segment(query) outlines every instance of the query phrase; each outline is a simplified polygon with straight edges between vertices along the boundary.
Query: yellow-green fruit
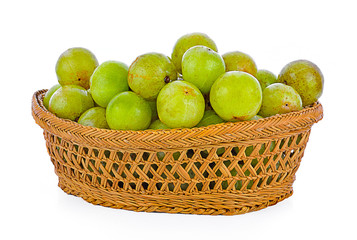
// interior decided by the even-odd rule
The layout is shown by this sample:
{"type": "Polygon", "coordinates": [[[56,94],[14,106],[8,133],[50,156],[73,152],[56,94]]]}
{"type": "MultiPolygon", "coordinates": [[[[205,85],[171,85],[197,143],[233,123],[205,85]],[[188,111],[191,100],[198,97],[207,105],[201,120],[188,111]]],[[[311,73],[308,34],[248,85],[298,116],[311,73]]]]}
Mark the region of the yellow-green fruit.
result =
{"type": "Polygon", "coordinates": [[[264,117],[268,117],[277,114],[281,114],[288,113],[294,111],[298,111],[302,109],[302,103],[300,95],[290,86],[280,83],[275,83],[270,85],[264,89],[263,94],[263,99],[259,114],[264,117]]]}
{"type": "Polygon", "coordinates": [[[276,75],[271,72],[267,70],[258,70],[256,77],[260,84],[263,91],[267,86],[268,86],[274,83],[277,83],[278,81],[276,75]]]}
{"type": "Polygon", "coordinates": [[[133,62],[129,68],[128,77],[128,82],[130,89],[147,100],[152,101],[156,99],[161,89],[169,82],[177,79],[177,73],[174,65],[167,56],[159,53],[148,53],[140,56],[133,62]]]}
{"type": "Polygon", "coordinates": [[[298,60],[290,63],[285,66],[281,71],[278,77],[278,82],[286,84],[294,88],[298,92],[301,97],[303,106],[307,106],[312,104],[317,101],[322,94],[323,93],[324,79],[323,75],[319,68],[313,63],[309,61],[305,60],[298,60]]]}
{"type": "Polygon", "coordinates": [[[54,93],[54,92],[58,90],[61,86],[60,84],[55,84],[57,85],[52,86],[46,93],[43,100],[43,103],[47,110],[48,108],[49,110],[49,103],[50,99],[54,93]]]}
{"type": "Polygon", "coordinates": [[[182,58],[186,51],[192,47],[200,45],[205,46],[217,52],[218,50],[216,45],[212,39],[207,35],[203,33],[194,32],[194,33],[187,34],[179,38],[175,44],[171,57],[172,61],[176,67],[177,71],[177,72],[182,73],[182,58]]]}
{"type": "Polygon", "coordinates": [[[205,110],[203,117],[199,123],[195,126],[198,127],[209,126],[209,125],[222,123],[225,122],[222,118],[221,118],[212,110],[207,110],[206,112],[205,110]]]}
{"type": "Polygon", "coordinates": [[[234,52],[228,52],[221,56],[223,57],[226,67],[226,72],[231,71],[240,71],[248,73],[254,76],[255,77],[257,73],[257,67],[252,57],[249,56],[249,55],[242,52],[236,51],[232,51],[234,52]]]}
{"type": "Polygon", "coordinates": [[[198,87],[203,94],[208,94],[210,90],[212,85],[217,78],[225,72],[225,64],[222,57],[218,53],[207,47],[203,46],[195,46],[186,51],[187,52],[183,55],[182,62],[182,75],[184,80],[193,83],[197,87],[198,87]]]}
{"type": "Polygon", "coordinates": [[[150,124],[149,129],[157,130],[158,129],[171,129],[168,126],[163,123],[158,119],[156,120],[150,124]]]}
{"type": "Polygon", "coordinates": [[[57,116],[61,118],[73,120],[77,119],[83,113],[94,106],[94,103],[90,95],[87,90],[82,87],[75,85],[66,85],[61,87],[54,93],[50,99],[49,104],[49,111],[53,113],[57,116]]]}
{"type": "Polygon", "coordinates": [[[84,112],[80,117],[78,121],[79,124],[86,126],[97,127],[95,128],[109,129],[109,127],[106,120],[106,109],[101,107],[93,107],[84,112]]]}
{"type": "Polygon", "coordinates": [[[120,130],[143,130],[148,128],[151,122],[151,110],[148,102],[134,92],[127,91],[118,94],[110,101],[107,107],[106,112],[106,116],[108,124],[111,129],[120,130]]]}
{"type": "Polygon", "coordinates": [[[202,118],[204,114],[205,105],[205,101],[200,91],[196,86],[191,83],[184,81],[175,81],[168,84],[161,90],[157,99],[157,108],[159,119],[164,123],[171,128],[190,128],[195,126],[199,123],[202,118]]]}
{"type": "Polygon", "coordinates": [[[59,84],[63,86],[66,85],[77,85],[87,89],[91,86],[89,82],[92,74],[98,65],[98,62],[94,54],[87,49],[83,48],[70,48],[61,54],[56,64],[56,72],[59,84]]]}
{"type": "Polygon", "coordinates": [[[260,108],[262,100],[262,91],[259,83],[257,79],[251,75],[244,72],[236,71],[229,72],[226,72],[217,79],[212,86],[210,94],[210,103],[215,112],[223,119],[227,121],[242,121],[250,119],[257,114],[260,108]]]}
{"type": "Polygon", "coordinates": [[[128,67],[126,64],[116,61],[107,61],[98,66],[94,72],[91,77],[91,84],[90,88],[93,99],[98,105],[105,108],[108,104],[111,99],[117,94],[121,92],[128,91],[129,89],[127,80],[128,72],[128,67]]]}

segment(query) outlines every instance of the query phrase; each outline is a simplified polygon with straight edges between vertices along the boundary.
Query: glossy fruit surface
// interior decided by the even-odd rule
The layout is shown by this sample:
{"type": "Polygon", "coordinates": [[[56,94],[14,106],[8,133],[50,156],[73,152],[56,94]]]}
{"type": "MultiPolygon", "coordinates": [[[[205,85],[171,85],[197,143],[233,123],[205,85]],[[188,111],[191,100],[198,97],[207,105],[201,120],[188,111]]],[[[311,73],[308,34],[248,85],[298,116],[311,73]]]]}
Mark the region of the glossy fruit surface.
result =
{"type": "Polygon", "coordinates": [[[111,129],[120,130],[142,130],[147,129],[151,122],[151,109],[148,102],[134,92],[127,91],[118,94],[110,101],[107,107],[106,112],[106,116],[108,124],[111,129]]]}
{"type": "Polygon", "coordinates": [[[242,71],[250,74],[254,76],[256,76],[257,72],[257,67],[255,62],[252,57],[249,56],[249,55],[242,52],[236,51],[232,51],[234,52],[228,52],[221,56],[223,57],[226,67],[226,72],[231,71],[242,71]]]}
{"type": "Polygon", "coordinates": [[[163,123],[158,119],[156,120],[150,124],[149,129],[157,130],[160,129],[171,129],[168,126],[163,123]]]}
{"type": "Polygon", "coordinates": [[[133,91],[141,96],[147,100],[151,101],[156,99],[161,89],[169,82],[177,79],[177,74],[176,69],[174,65],[167,56],[159,53],[147,53],[136,58],[129,68],[128,76],[128,80],[129,86],[133,91]]]}
{"type": "Polygon", "coordinates": [[[196,126],[200,121],[204,115],[205,103],[204,99],[201,93],[198,88],[191,83],[184,81],[175,81],[168,84],[161,90],[157,99],[157,108],[159,119],[169,127],[172,128],[190,128],[196,126]]]}
{"type": "Polygon", "coordinates": [[[227,72],[219,77],[212,86],[210,94],[210,102],[215,112],[223,119],[227,121],[241,121],[250,119],[257,114],[260,108],[262,100],[262,91],[258,80],[251,75],[243,72],[235,71],[227,72]]]}
{"type": "Polygon", "coordinates": [[[61,87],[54,93],[50,99],[49,104],[49,111],[53,113],[57,116],[61,118],[73,120],[77,119],[84,112],[94,106],[94,103],[90,95],[87,90],[82,87],[75,85],[66,85],[61,87]]]}
{"type": "Polygon", "coordinates": [[[76,85],[81,86],[87,89],[90,87],[89,81],[92,74],[98,65],[98,62],[94,54],[87,49],[83,48],[70,48],[61,54],[56,64],[56,72],[59,84],[63,85],[76,85]]]}
{"type": "Polygon", "coordinates": [[[123,63],[115,61],[106,61],[96,68],[96,69],[92,75],[90,80],[91,84],[90,89],[93,100],[100,106],[105,108],[108,104],[111,99],[117,94],[121,92],[128,91],[129,87],[127,82],[128,70],[128,66],[123,63]]]}
{"type": "Polygon", "coordinates": [[[225,122],[222,118],[221,118],[212,110],[208,110],[204,112],[204,115],[200,122],[196,125],[196,127],[200,127],[212,125],[213,124],[217,124],[225,122]]]}
{"type": "Polygon", "coordinates": [[[263,99],[261,107],[259,114],[264,117],[268,117],[273,115],[278,114],[288,113],[294,111],[298,111],[302,109],[302,102],[301,98],[297,92],[290,86],[280,83],[276,83],[271,85],[264,89],[263,94],[263,99]]]}
{"type": "Polygon", "coordinates": [[[319,99],[323,92],[324,78],[319,68],[313,63],[309,61],[305,60],[298,60],[290,63],[285,66],[281,71],[278,77],[278,82],[286,84],[294,88],[298,92],[301,97],[303,106],[311,105],[319,99]]]}
{"type": "Polygon", "coordinates": [[[43,100],[43,103],[47,110],[48,108],[49,110],[49,103],[50,99],[54,93],[54,92],[58,90],[61,86],[60,84],[55,84],[57,85],[52,86],[46,93],[43,100]]]}
{"type": "Polygon", "coordinates": [[[278,82],[277,78],[275,74],[267,70],[258,70],[256,76],[256,77],[260,84],[263,91],[267,86],[268,86],[274,83],[276,83],[278,82]]]}
{"type": "Polygon", "coordinates": [[[217,78],[225,72],[225,64],[222,57],[218,53],[211,49],[207,47],[203,46],[195,46],[186,51],[187,52],[183,55],[182,62],[182,75],[184,80],[193,83],[197,87],[198,87],[203,94],[208,94],[210,90],[212,85],[217,78]]]}
{"type": "Polygon", "coordinates": [[[86,126],[97,127],[95,128],[109,129],[109,127],[106,120],[106,109],[101,107],[93,107],[84,112],[80,117],[78,121],[79,124],[86,126]]]}
{"type": "Polygon", "coordinates": [[[175,44],[171,57],[172,61],[176,67],[177,71],[177,72],[182,73],[182,58],[185,52],[192,47],[200,45],[208,47],[217,52],[218,50],[216,45],[212,39],[207,35],[203,33],[200,33],[197,32],[193,33],[187,34],[179,38],[175,44]]]}

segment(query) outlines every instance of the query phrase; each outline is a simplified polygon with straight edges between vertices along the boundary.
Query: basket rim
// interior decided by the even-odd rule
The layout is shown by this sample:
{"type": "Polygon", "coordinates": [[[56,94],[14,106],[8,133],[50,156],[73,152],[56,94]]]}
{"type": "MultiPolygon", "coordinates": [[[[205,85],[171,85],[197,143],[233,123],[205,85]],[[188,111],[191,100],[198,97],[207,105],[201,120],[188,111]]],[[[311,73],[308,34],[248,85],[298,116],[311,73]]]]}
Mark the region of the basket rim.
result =
{"type": "Polygon", "coordinates": [[[317,102],[299,111],[276,115],[269,117],[251,121],[233,122],[228,122],[202,127],[187,128],[165,129],[154,130],[150,129],[134,131],[135,130],[121,130],[101,129],[88,126],[84,126],[74,121],[60,118],[47,110],[43,104],[43,98],[48,89],[44,89],[34,92],[32,100],[32,115],[38,125],[46,131],[50,132],[57,136],[65,138],[77,143],[92,146],[115,149],[121,148],[140,149],[184,148],[203,145],[213,145],[218,143],[237,142],[253,139],[266,137],[270,138],[277,134],[287,133],[300,130],[308,129],[323,118],[323,108],[321,103],[317,102]]]}

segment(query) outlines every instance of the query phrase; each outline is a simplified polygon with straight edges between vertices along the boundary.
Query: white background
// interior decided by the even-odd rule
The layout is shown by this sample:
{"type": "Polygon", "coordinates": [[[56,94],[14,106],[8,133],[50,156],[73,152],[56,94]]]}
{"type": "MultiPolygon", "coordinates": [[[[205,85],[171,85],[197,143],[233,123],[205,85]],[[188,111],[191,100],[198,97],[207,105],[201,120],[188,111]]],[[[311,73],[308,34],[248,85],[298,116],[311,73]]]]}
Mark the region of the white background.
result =
{"type": "Polygon", "coordinates": [[[356,95],[357,16],[353,1],[271,1],[126,1],[0,1],[0,95],[1,99],[0,212],[2,239],[215,239],[313,239],[356,239],[356,169],[357,165],[356,138],[356,95]],[[130,65],[137,55],[149,52],[159,52],[170,55],[176,39],[183,35],[195,31],[207,33],[216,43],[220,53],[235,50],[246,52],[254,58],[259,68],[269,69],[277,74],[286,63],[299,59],[307,59],[317,64],[325,75],[325,86],[323,95],[320,100],[324,108],[324,119],[313,127],[309,142],[294,184],[294,196],[272,207],[256,212],[235,216],[206,216],[139,213],[96,206],[61,191],[57,186],[57,179],[46,150],[41,128],[36,125],[31,115],[31,96],[37,90],[50,87],[57,82],[54,68],[58,56],[68,48],[80,46],[90,49],[101,62],[108,60],[118,60],[130,65]]]}

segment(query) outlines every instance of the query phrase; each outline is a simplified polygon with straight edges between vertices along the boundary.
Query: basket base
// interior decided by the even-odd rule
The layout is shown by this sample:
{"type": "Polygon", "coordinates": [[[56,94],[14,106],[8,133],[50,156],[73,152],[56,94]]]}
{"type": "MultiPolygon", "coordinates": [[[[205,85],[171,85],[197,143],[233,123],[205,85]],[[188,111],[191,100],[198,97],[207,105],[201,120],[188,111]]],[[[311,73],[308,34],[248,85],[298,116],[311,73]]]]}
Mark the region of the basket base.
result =
{"type": "Polygon", "coordinates": [[[152,195],[138,193],[110,191],[106,190],[104,191],[99,188],[76,183],[73,179],[67,179],[60,176],[58,185],[62,190],[68,194],[77,196],[92,204],[119,209],[129,210],[139,212],[153,212],[176,213],[206,215],[237,215],[259,210],[274,205],[283,200],[289,197],[293,194],[293,190],[292,185],[294,181],[294,177],[288,179],[284,182],[278,185],[273,186],[267,189],[263,189],[258,192],[246,193],[211,193],[195,195],[184,195],[170,194],[166,195],[158,194],[150,194],[152,195]]]}

